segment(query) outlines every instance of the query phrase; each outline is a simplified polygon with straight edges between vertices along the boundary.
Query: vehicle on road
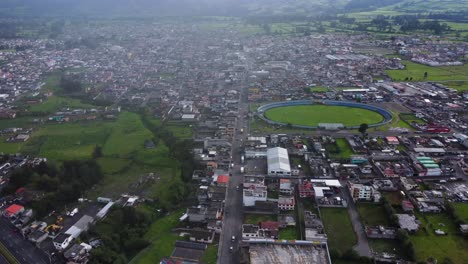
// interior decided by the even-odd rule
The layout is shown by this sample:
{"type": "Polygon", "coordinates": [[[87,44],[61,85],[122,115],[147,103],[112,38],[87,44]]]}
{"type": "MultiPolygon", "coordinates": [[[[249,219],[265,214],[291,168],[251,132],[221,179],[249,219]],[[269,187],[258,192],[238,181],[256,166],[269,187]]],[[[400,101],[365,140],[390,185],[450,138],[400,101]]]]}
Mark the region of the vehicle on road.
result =
{"type": "Polygon", "coordinates": [[[232,236],[231,241],[234,242],[236,238],[234,237],[236,236],[232,236]]]}
{"type": "Polygon", "coordinates": [[[229,248],[229,252],[233,252],[233,246],[230,246],[229,248]]]}
{"type": "Polygon", "coordinates": [[[244,173],[244,168],[243,165],[240,169],[240,173],[244,173]]]}

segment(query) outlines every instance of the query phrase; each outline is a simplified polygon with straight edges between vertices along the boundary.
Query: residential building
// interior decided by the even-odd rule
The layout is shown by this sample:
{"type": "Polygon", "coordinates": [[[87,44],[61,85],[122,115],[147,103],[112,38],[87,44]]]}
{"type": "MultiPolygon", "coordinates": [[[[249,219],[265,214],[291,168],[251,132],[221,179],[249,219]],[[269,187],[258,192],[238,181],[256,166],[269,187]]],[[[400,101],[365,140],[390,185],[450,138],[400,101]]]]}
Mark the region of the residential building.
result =
{"type": "Polygon", "coordinates": [[[314,197],[315,195],[315,194],[312,183],[306,180],[304,180],[303,183],[298,184],[298,189],[299,195],[301,198],[305,198],[314,197]]]}
{"type": "Polygon", "coordinates": [[[294,190],[294,187],[292,185],[290,180],[288,179],[280,179],[280,186],[279,190],[280,194],[287,195],[292,195],[294,190]]]}
{"type": "Polygon", "coordinates": [[[244,188],[243,191],[243,205],[246,206],[254,206],[257,200],[258,201],[266,201],[267,199],[267,187],[265,186],[252,186],[249,188],[244,188]]]}
{"type": "Polygon", "coordinates": [[[278,199],[278,206],[279,210],[294,210],[295,206],[295,200],[293,196],[280,196],[278,199]]]}

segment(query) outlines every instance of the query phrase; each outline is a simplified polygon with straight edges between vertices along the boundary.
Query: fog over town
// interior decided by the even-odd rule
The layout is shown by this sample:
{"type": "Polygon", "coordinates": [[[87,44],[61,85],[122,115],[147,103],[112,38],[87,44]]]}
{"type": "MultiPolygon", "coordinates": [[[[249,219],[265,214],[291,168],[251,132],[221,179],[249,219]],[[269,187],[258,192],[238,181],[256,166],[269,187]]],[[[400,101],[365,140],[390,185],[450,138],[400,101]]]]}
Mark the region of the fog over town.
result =
{"type": "Polygon", "coordinates": [[[0,221],[0,263],[93,263],[108,264],[185,263],[224,264],[319,263],[466,263],[468,256],[468,95],[468,0],[424,1],[402,0],[197,0],[2,0],[0,7],[0,221]]]}

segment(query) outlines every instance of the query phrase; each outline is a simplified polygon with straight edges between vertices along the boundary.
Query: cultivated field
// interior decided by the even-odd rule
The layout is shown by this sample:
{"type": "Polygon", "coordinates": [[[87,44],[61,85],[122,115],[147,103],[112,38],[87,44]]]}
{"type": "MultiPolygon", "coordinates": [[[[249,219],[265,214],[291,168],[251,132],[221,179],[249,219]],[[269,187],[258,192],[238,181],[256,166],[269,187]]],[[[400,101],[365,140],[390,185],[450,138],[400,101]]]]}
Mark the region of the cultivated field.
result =
{"type": "Polygon", "coordinates": [[[363,123],[372,124],[381,122],[383,118],[381,115],[375,112],[358,108],[338,106],[316,105],[302,105],[298,106],[288,106],[270,109],[271,110],[266,111],[265,116],[271,120],[286,123],[290,123],[296,125],[316,126],[320,123],[341,123],[347,126],[357,126],[363,123]]]}
{"type": "MultiPolygon", "coordinates": [[[[454,66],[432,67],[408,61],[401,62],[407,67],[402,70],[386,70],[387,74],[395,81],[402,81],[408,78],[412,78],[412,81],[440,81],[463,82],[468,81],[468,65],[466,64],[462,66],[454,66]],[[423,78],[426,71],[427,73],[427,78],[423,78]]],[[[457,89],[457,85],[452,88],[457,89]]]]}

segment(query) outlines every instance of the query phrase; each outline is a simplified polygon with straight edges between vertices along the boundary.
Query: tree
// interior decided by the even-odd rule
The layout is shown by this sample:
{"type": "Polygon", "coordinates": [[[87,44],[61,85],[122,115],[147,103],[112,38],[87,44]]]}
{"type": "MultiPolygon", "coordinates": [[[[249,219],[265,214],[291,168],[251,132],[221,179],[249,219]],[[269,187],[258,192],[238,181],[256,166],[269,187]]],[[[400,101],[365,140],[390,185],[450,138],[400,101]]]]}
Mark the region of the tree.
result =
{"type": "Polygon", "coordinates": [[[367,129],[369,128],[368,124],[364,123],[362,123],[359,127],[358,131],[364,136],[367,134],[367,129]]]}
{"type": "Polygon", "coordinates": [[[96,145],[93,151],[92,155],[93,159],[99,158],[103,156],[102,149],[102,147],[98,145],[96,145]]]}
{"type": "Polygon", "coordinates": [[[292,129],[293,128],[292,123],[287,123],[287,126],[285,126],[289,129],[292,129]]]}
{"type": "Polygon", "coordinates": [[[425,73],[424,71],[424,79],[427,79],[428,75],[428,74],[427,70],[425,73]]]}

